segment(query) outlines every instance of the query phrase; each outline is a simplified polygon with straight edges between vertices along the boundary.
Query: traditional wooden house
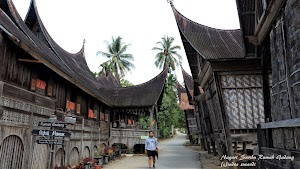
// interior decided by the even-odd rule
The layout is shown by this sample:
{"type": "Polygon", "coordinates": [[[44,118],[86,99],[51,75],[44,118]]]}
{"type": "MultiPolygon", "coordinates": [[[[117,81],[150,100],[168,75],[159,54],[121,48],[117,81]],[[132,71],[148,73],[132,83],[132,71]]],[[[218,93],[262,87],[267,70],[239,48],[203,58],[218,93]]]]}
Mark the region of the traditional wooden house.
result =
{"type": "MultiPolygon", "coordinates": [[[[142,85],[130,88],[121,88],[119,80],[110,74],[106,77],[95,78],[87,66],[84,54],[84,44],[80,51],[74,54],[68,53],[55,42],[47,31],[39,15],[35,1],[31,1],[30,7],[24,22],[20,17],[14,5],[12,0],[0,0],[0,116],[0,168],[28,169],[45,168],[56,165],[65,164],[75,165],[84,157],[93,157],[95,152],[101,143],[109,143],[110,131],[110,122],[114,122],[113,114],[118,111],[135,113],[142,111],[148,115],[155,113],[162,96],[161,94],[167,74],[165,70],[157,77],[149,82],[150,86],[142,85]],[[39,121],[48,121],[51,114],[55,113],[59,122],[64,120],[66,110],[70,110],[71,115],[76,118],[76,124],[68,125],[66,130],[71,133],[70,139],[66,140],[63,145],[56,145],[52,147],[45,144],[37,144],[36,140],[40,137],[31,133],[32,129],[45,130],[50,128],[38,126],[39,121]],[[132,94],[133,89],[139,91],[132,94]],[[155,80],[155,84],[150,83],[155,80]]],[[[140,135],[135,134],[135,140],[140,139],[140,135]]],[[[130,117],[126,113],[125,117],[130,117]]],[[[137,118],[131,115],[132,118],[137,118]]]]}
{"type": "Polygon", "coordinates": [[[128,146],[129,151],[132,151],[135,145],[139,145],[144,144],[144,140],[142,140],[141,136],[147,136],[149,131],[154,131],[155,136],[158,136],[158,126],[157,124],[158,118],[157,114],[160,109],[162,103],[163,91],[165,83],[168,73],[168,69],[165,69],[158,75],[149,81],[139,85],[122,88],[107,88],[102,91],[108,98],[114,107],[111,113],[110,143],[122,143],[128,146]],[[150,128],[146,128],[142,126],[139,122],[142,116],[150,116],[150,128]]]}
{"type": "Polygon", "coordinates": [[[280,168],[284,169],[291,168],[300,168],[299,133],[300,120],[299,115],[300,94],[299,87],[299,48],[300,42],[299,37],[300,33],[299,6],[299,1],[295,0],[262,0],[252,1],[242,0],[237,2],[238,11],[243,38],[246,48],[246,52],[250,48],[256,48],[256,57],[261,58],[263,69],[262,73],[263,77],[265,112],[266,123],[259,124],[258,136],[259,154],[266,156],[274,155],[275,159],[263,160],[259,160],[260,164],[258,168],[280,168]],[[279,160],[280,155],[289,158],[279,160]]]}
{"type": "Polygon", "coordinates": [[[191,144],[194,144],[194,138],[198,136],[199,136],[200,130],[199,132],[198,127],[196,119],[194,112],[194,106],[189,103],[189,101],[187,91],[178,81],[177,84],[177,89],[179,101],[180,107],[180,109],[184,111],[185,113],[186,125],[187,129],[187,133],[191,144]]]}
{"type": "MultiPolygon", "coordinates": [[[[202,98],[198,96],[203,96],[203,89],[199,87],[195,88],[193,77],[191,76],[182,68],[182,73],[185,85],[185,87],[187,90],[189,103],[194,106],[194,105],[198,104],[198,106],[194,111],[194,115],[198,128],[199,137],[201,145],[206,152],[207,150],[210,155],[212,148],[210,147],[215,147],[215,143],[214,138],[211,133],[212,133],[212,128],[207,104],[205,99],[200,99],[202,98]],[[196,91],[196,97],[194,97],[194,91],[196,91]]],[[[216,154],[215,148],[214,150],[214,154],[216,154]]]]}
{"type": "MultiPolygon", "coordinates": [[[[199,24],[190,20],[179,13],[171,2],[172,9],[177,23],[189,64],[194,82],[194,97],[195,111],[203,111],[201,114],[208,114],[212,127],[211,133],[206,133],[206,135],[211,135],[213,138],[210,144],[214,143],[216,145],[208,145],[208,147],[212,146],[213,150],[217,149],[218,155],[233,155],[234,151],[237,152],[242,148],[244,154],[247,150],[246,143],[254,143],[257,141],[256,136],[256,125],[265,121],[263,95],[261,59],[251,55],[252,50],[246,54],[241,31],[239,30],[223,30],[213,28],[199,24]],[[205,113],[202,103],[207,104],[208,112],[205,113]],[[202,89],[205,94],[201,94],[202,89]],[[240,142],[243,146],[239,147],[240,142]]],[[[252,149],[249,144],[248,149],[252,149]]]]}

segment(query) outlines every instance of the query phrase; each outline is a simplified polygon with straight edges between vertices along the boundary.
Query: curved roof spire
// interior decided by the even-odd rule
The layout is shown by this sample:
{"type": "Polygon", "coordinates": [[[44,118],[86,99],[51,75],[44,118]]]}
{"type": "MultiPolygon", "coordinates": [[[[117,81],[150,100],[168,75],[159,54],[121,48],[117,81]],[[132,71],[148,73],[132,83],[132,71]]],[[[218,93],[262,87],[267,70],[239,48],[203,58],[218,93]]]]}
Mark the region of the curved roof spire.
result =
{"type": "Polygon", "coordinates": [[[191,96],[195,95],[194,94],[194,82],[192,76],[191,76],[181,67],[183,77],[185,85],[191,96]]]}
{"type": "Polygon", "coordinates": [[[44,25],[38,12],[37,7],[35,0],[32,0],[33,3],[32,3],[34,11],[36,15],[38,24],[39,24],[41,31],[50,45],[52,49],[63,62],[65,62],[68,67],[74,72],[75,76],[78,76],[79,79],[83,79],[88,83],[94,86],[98,86],[98,83],[87,65],[84,54],[84,44],[82,47],[80,51],[74,54],[70,53],[65,50],[55,42],[48,32],[44,25]]]}
{"type": "Polygon", "coordinates": [[[184,16],[174,7],[173,3],[170,3],[180,32],[182,33],[189,43],[200,55],[207,60],[221,59],[242,58],[245,56],[241,31],[239,29],[233,30],[226,30],[218,29],[199,24],[189,19],[184,16]]]}
{"type": "MultiPolygon", "coordinates": [[[[14,40],[12,41],[19,41],[15,44],[26,51],[35,58],[41,61],[44,65],[48,67],[61,76],[92,96],[100,100],[104,103],[108,105],[112,105],[106,95],[105,95],[100,92],[95,92],[98,87],[96,84],[97,83],[94,76],[90,78],[88,74],[84,74],[86,70],[82,69],[78,69],[81,65],[76,62],[74,58],[66,59],[68,56],[60,54],[60,55],[52,48],[47,41],[43,41],[42,36],[36,37],[38,36],[34,35],[28,24],[24,22],[18,13],[12,1],[13,0],[2,0],[0,5],[4,4],[10,8],[7,10],[3,11],[1,5],[0,14],[1,12],[0,19],[1,25],[11,33],[14,40]],[[72,68],[72,64],[76,64],[77,66],[73,67],[72,68]],[[70,63],[66,61],[70,61],[70,63]],[[53,49],[48,48],[50,47],[53,49]]],[[[31,1],[30,9],[28,14],[35,14],[31,15],[32,21],[37,22],[36,12],[34,8],[34,0],[31,1]]],[[[27,20],[28,22],[31,20],[27,20]]]]}

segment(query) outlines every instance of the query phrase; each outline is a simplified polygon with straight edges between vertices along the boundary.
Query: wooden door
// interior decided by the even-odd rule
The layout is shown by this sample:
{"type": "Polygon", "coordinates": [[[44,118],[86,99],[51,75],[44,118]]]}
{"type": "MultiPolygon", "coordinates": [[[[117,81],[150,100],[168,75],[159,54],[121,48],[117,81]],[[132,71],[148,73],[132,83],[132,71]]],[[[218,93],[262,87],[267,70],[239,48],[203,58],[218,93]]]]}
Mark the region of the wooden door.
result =
{"type": "Polygon", "coordinates": [[[18,136],[12,135],[13,136],[9,136],[4,139],[0,147],[0,160],[1,160],[0,164],[0,168],[3,169],[22,169],[23,158],[24,148],[22,141],[18,136]]]}

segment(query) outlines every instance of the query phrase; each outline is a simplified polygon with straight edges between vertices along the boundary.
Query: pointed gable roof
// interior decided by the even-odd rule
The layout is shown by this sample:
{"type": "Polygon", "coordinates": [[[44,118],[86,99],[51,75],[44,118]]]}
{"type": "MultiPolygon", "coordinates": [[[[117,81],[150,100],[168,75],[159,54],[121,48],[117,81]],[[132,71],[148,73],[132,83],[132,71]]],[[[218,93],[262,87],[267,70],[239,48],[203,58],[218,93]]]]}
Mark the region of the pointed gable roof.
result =
{"type": "Polygon", "coordinates": [[[126,87],[122,87],[110,89],[100,89],[98,90],[103,90],[109,98],[113,105],[117,107],[149,107],[155,105],[158,100],[163,92],[163,90],[168,73],[168,69],[165,69],[158,75],[152,79],[142,84],[133,86],[126,87]]]}
{"type": "Polygon", "coordinates": [[[192,96],[193,98],[194,92],[194,82],[192,76],[191,76],[181,67],[183,77],[185,85],[185,87],[189,93],[191,97],[192,96]]]}
{"type": "Polygon", "coordinates": [[[162,95],[166,79],[168,73],[167,69],[163,70],[161,73],[151,80],[142,84],[125,88],[121,87],[118,77],[120,76],[114,77],[112,74],[107,77],[107,85],[105,81],[100,80],[100,86],[99,83],[99,79],[94,78],[87,65],[84,56],[84,44],[80,51],[75,54],[68,53],[57,44],[55,42],[48,33],[41,20],[36,9],[35,1],[33,0],[31,2],[30,8],[26,19],[26,23],[22,20],[13,4],[12,0],[0,0],[0,31],[4,31],[14,43],[45,65],[64,78],[77,86],[90,95],[98,99],[109,106],[116,107],[149,107],[154,105],[158,102],[162,95]],[[40,26],[42,33],[42,39],[38,38],[30,28],[33,21],[40,26]],[[113,85],[114,87],[107,88],[108,85],[113,85]]]}
{"type": "Polygon", "coordinates": [[[121,84],[118,78],[119,78],[118,76],[114,76],[111,70],[107,76],[105,75],[107,74],[103,73],[98,77],[97,76],[97,80],[99,83],[99,88],[116,88],[121,87],[121,84]]]}
{"type": "Polygon", "coordinates": [[[189,102],[187,91],[186,87],[185,89],[177,80],[177,85],[176,83],[179,100],[180,106],[181,111],[182,110],[190,110],[194,109],[194,105],[191,105],[189,102]]]}
{"type": "MultiPolygon", "coordinates": [[[[79,52],[75,54],[69,54],[51,43],[46,39],[47,41],[38,38],[29,28],[21,18],[16,9],[12,1],[13,0],[1,0],[1,14],[0,19],[1,29],[5,29],[7,34],[12,38],[15,43],[45,65],[54,71],[92,96],[100,100],[107,105],[111,105],[104,95],[100,93],[95,92],[98,88],[96,79],[93,76],[86,64],[84,57],[84,52],[83,47],[79,52]],[[3,8],[8,7],[4,13],[3,8]]],[[[37,23],[42,27],[43,25],[40,20],[36,11],[35,1],[33,0],[31,2],[29,11],[27,16],[36,16],[37,23]]],[[[47,33],[43,32],[43,36],[46,38],[47,33]]]]}
{"type": "Polygon", "coordinates": [[[242,35],[240,29],[232,30],[225,30],[212,28],[195,22],[187,18],[177,11],[172,2],[171,1],[171,6],[178,26],[179,30],[186,39],[190,44],[204,59],[209,60],[231,59],[244,58],[245,56],[242,35]]]}
{"type": "Polygon", "coordinates": [[[177,81],[176,85],[177,89],[178,99],[179,97],[179,102],[181,102],[181,93],[186,93],[186,89],[177,81]]]}

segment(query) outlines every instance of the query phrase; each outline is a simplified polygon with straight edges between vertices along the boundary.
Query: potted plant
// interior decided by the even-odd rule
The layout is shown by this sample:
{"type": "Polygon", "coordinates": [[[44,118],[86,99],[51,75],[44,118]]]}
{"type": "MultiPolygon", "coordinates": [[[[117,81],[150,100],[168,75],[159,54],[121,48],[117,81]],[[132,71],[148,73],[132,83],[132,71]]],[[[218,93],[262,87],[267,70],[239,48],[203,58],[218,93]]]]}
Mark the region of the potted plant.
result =
{"type": "Polygon", "coordinates": [[[76,165],[76,169],[84,169],[84,167],[83,163],[78,163],[80,164],[76,165]]]}
{"type": "Polygon", "coordinates": [[[95,151],[95,155],[94,159],[98,161],[96,162],[98,166],[99,165],[102,166],[103,164],[103,159],[104,151],[102,147],[100,147],[96,150],[98,151],[95,151]]]}
{"type": "Polygon", "coordinates": [[[84,168],[86,169],[90,169],[91,167],[91,159],[89,158],[84,158],[83,160],[84,168]]]}
{"type": "Polygon", "coordinates": [[[109,159],[109,160],[113,158],[114,151],[112,147],[109,147],[108,150],[108,154],[107,152],[109,159]]]}
{"type": "Polygon", "coordinates": [[[103,162],[104,164],[108,164],[109,158],[108,154],[109,150],[109,147],[105,147],[104,149],[103,162]]]}
{"type": "Polygon", "coordinates": [[[112,159],[115,160],[117,156],[116,147],[116,145],[112,145],[113,155],[112,154],[112,159]]]}

